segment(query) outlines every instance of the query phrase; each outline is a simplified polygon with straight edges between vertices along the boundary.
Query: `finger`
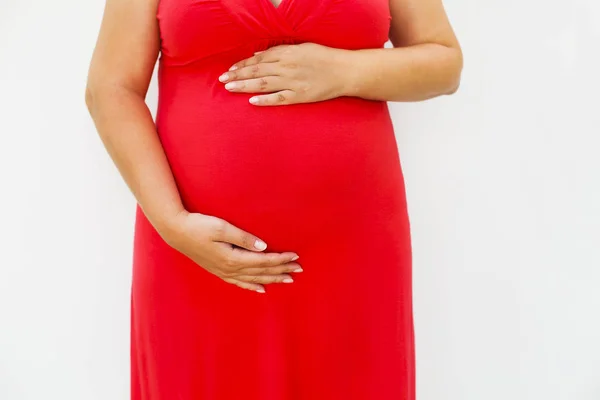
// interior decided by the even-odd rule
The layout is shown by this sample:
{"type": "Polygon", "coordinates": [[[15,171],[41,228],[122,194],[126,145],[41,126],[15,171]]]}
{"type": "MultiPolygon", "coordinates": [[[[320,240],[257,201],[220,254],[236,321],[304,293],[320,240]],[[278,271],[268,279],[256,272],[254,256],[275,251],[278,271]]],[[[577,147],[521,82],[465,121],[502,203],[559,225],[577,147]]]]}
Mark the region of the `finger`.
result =
{"type": "Polygon", "coordinates": [[[229,71],[220,76],[219,80],[224,83],[234,81],[264,77],[271,76],[277,76],[281,74],[281,68],[279,68],[277,63],[273,62],[269,63],[261,63],[243,67],[234,71],[229,71]]]}
{"type": "Polygon", "coordinates": [[[249,233],[223,220],[217,229],[213,239],[220,242],[230,243],[248,250],[255,251],[262,251],[267,248],[267,244],[262,240],[256,236],[249,233]]]}
{"type": "Polygon", "coordinates": [[[272,252],[268,253],[251,251],[241,248],[231,248],[229,254],[227,254],[228,264],[238,271],[245,268],[267,268],[279,266],[286,264],[297,259],[297,254],[289,252],[283,253],[278,253],[272,252]]]}
{"type": "Polygon", "coordinates": [[[294,100],[298,97],[295,91],[289,90],[283,90],[281,91],[264,95],[254,96],[249,99],[249,102],[254,105],[261,106],[266,106],[285,105],[298,103],[294,100]]]}
{"type": "Polygon", "coordinates": [[[265,293],[265,287],[260,284],[256,283],[252,283],[245,281],[241,281],[234,278],[227,278],[223,279],[228,283],[233,284],[241,288],[254,291],[261,293],[265,293]]]}
{"type": "Polygon", "coordinates": [[[292,262],[273,267],[261,267],[263,268],[251,267],[241,268],[238,272],[244,275],[278,275],[288,273],[298,273],[303,272],[302,268],[299,264],[292,262]]]}
{"type": "Polygon", "coordinates": [[[284,274],[279,275],[237,275],[234,279],[244,282],[252,284],[259,284],[263,285],[277,283],[293,283],[293,279],[290,275],[284,274]]]}
{"type": "Polygon", "coordinates": [[[277,76],[269,76],[258,78],[228,82],[224,88],[231,92],[256,93],[270,93],[284,90],[286,89],[285,80],[277,76]]]}
{"type": "Polygon", "coordinates": [[[247,66],[253,65],[264,62],[274,62],[279,61],[279,56],[281,53],[279,48],[286,45],[281,45],[279,46],[275,46],[263,51],[255,52],[253,56],[242,60],[234,64],[230,67],[229,71],[233,71],[247,66]]]}

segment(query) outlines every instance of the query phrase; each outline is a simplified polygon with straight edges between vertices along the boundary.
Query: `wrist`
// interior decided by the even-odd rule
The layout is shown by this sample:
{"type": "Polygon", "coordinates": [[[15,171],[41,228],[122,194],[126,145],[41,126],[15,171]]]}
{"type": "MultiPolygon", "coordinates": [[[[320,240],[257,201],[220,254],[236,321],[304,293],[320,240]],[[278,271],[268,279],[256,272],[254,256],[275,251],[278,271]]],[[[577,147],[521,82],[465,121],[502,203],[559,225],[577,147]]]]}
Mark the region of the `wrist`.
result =
{"type": "Polygon", "coordinates": [[[354,50],[350,50],[340,49],[335,58],[336,64],[335,73],[338,84],[338,96],[358,96],[359,92],[360,79],[358,79],[359,74],[358,71],[358,52],[354,50]]]}
{"type": "Polygon", "coordinates": [[[160,217],[156,218],[151,222],[155,229],[163,239],[168,243],[172,243],[183,231],[183,223],[185,219],[190,213],[183,208],[176,211],[164,214],[160,217]]]}

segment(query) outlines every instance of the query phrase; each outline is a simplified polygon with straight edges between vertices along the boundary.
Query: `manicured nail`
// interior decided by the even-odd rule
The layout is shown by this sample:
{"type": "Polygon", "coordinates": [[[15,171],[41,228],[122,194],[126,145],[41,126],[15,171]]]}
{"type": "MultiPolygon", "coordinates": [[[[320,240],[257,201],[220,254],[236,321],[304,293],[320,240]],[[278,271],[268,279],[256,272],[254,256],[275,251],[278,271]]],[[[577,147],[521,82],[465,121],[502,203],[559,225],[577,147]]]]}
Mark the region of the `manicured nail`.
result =
{"type": "Polygon", "coordinates": [[[256,291],[260,293],[265,293],[265,290],[263,289],[257,289],[256,291]]]}
{"type": "Polygon", "coordinates": [[[236,86],[237,86],[235,82],[227,82],[229,83],[225,84],[225,88],[228,90],[230,90],[236,88],[236,86]]]}
{"type": "Polygon", "coordinates": [[[298,268],[294,270],[293,271],[293,272],[298,273],[303,272],[303,269],[302,268],[298,268]]]}
{"type": "Polygon", "coordinates": [[[235,65],[234,65],[230,67],[229,71],[232,71],[237,69],[239,68],[235,65]]]}
{"type": "Polygon", "coordinates": [[[260,240],[256,240],[254,246],[255,248],[259,250],[262,250],[266,249],[267,246],[266,243],[260,240]]]}
{"type": "Polygon", "coordinates": [[[224,82],[228,80],[229,78],[228,74],[226,73],[222,74],[219,78],[219,81],[224,82]]]}
{"type": "Polygon", "coordinates": [[[300,256],[296,255],[290,260],[293,261],[294,261],[298,259],[299,257],[300,256]]]}
{"type": "Polygon", "coordinates": [[[281,282],[286,283],[292,283],[293,281],[293,279],[291,278],[286,278],[281,282]]]}
{"type": "Polygon", "coordinates": [[[250,103],[253,104],[258,104],[259,102],[259,101],[258,97],[251,97],[249,100],[250,103]]]}

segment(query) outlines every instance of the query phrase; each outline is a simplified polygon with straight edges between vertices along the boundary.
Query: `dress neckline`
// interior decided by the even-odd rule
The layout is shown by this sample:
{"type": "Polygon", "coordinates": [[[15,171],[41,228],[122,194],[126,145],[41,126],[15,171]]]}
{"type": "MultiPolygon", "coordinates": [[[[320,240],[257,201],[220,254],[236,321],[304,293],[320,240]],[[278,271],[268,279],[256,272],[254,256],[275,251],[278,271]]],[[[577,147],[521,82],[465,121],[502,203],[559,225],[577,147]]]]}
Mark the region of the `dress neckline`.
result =
{"type": "Polygon", "coordinates": [[[279,0],[278,4],[275,4],[273,0],[263,0],[265,1],[273,8],[276,10],[278,10],[289,0],[279,0]]]}

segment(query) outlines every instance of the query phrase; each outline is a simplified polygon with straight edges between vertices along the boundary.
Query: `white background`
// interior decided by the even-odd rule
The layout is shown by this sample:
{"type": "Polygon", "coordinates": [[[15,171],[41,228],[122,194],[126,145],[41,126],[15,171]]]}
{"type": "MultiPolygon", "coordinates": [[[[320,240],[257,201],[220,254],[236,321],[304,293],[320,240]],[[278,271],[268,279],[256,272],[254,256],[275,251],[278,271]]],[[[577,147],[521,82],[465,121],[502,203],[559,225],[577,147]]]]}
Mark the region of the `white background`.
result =
{"type": "MultiPolygon", "coordinates": [[[[600,61],[600,4],[595,0],[447,0],[446,7],[465,51],[463,82],[458,94],[422,103],[392,105],[407,186],[414,242],[414,276],[419,400],[600,400],[600,109],[598,101],[600,61]]],[[[129,297],[134,201],[102,147],[83,102],[86,75],[103,8],[102,0],[0,0],[0,398],[4,400],[124,400],[128,397],[129,363],[129,297]]],[[[156,104],[156,88],[154,82],[148,100],[153,110],[156,104]]]]}

